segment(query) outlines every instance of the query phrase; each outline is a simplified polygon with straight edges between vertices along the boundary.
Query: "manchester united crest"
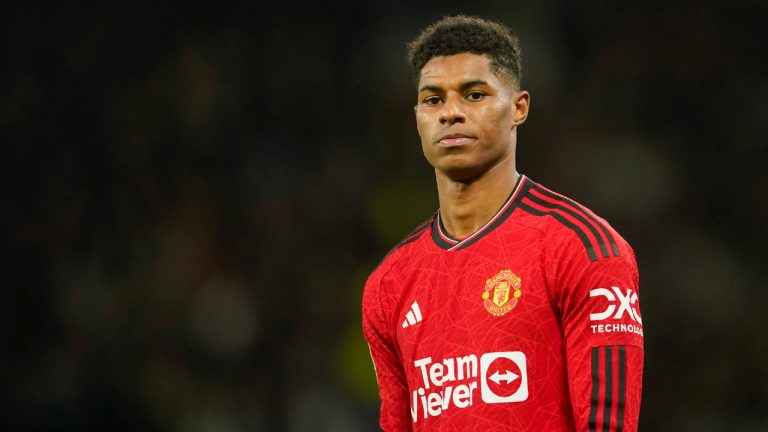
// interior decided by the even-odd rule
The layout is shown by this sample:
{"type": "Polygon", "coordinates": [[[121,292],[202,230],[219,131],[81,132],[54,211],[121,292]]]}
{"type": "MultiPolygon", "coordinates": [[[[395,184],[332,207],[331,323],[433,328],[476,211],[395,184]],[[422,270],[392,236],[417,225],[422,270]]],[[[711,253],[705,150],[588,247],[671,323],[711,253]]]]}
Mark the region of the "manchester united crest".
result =
{"type": "Polygon", "coordinates": [[[486,281],[485,290],[482,295],[484,302],[484,306],[493,316],[502,316],[511,311],[517,304],[522,294],[521,289],[521,278],[508,269],[504,269],[486,281]]]}

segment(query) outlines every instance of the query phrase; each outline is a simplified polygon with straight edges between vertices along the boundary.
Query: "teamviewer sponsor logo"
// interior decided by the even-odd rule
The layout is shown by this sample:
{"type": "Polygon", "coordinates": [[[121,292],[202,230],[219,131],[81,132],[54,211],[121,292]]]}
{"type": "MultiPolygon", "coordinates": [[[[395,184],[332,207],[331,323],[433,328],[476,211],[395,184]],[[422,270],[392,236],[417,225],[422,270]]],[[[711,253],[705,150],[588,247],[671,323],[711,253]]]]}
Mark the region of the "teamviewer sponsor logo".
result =
{"type": "Polygon", "coordinates": [[[611,289],[603,288],[596,288],[590,291],[590,297],[593,303],[593,310],[598,308],[599,312],[590,313],[590,321],[599,323],[590,324],[593,333],[621,333],[628,332],[643,336],[642,323],[642,319],[637,308],[638,302],[638,295],[631,289],[622,290],[620,287],[611,287],[611,289]],[[600,322],[610,320],[610,322],[600,322]]]}
{"type": "Polygon", "coordinates": [[[414,422],[441,415],[445,411],[451,409],[464,409],[477,403],[476,390],[480,387],[480,402],[491,404],[521,402],[528,398],[528,383],[525,353],[519,352],[494,352],[481,355],[479,361],[477,356],[473,354],[461,357],[447,358],[435,363],[430,356],[414,361],[414,365],[420,372],[422,386],[412,392],[410,411],[414,422]]]}

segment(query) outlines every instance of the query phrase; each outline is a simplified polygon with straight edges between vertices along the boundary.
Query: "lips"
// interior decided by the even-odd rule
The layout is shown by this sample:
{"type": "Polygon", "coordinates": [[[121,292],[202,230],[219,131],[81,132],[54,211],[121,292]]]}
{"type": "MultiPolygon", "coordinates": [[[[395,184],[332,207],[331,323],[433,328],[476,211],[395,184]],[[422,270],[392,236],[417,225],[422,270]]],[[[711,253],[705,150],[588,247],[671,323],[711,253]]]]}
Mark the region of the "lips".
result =
{"type": "Polygon", "coordinates": [[[464,145],[471,142],[475,139],[470,136],[458,133],[452,133],[454,134],[449,134],[442,137],[437,141],[439,145],[451,147],[464,145]]]}

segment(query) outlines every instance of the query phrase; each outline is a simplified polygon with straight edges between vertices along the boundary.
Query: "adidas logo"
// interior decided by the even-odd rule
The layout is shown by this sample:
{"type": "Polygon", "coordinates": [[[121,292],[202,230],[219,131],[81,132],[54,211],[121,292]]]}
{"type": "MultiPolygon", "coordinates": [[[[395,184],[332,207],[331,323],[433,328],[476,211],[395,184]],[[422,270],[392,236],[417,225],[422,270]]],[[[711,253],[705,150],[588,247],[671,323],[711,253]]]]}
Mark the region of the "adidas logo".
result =
{"type": "Polygon", "coordinates": [[[405,328],[411,325],[413,325],[422,321],[422,315],[418,304],[415,300],[410,307],[410,309],[406,315],[406,319],[402,322],[402,327],[405,328]]]}

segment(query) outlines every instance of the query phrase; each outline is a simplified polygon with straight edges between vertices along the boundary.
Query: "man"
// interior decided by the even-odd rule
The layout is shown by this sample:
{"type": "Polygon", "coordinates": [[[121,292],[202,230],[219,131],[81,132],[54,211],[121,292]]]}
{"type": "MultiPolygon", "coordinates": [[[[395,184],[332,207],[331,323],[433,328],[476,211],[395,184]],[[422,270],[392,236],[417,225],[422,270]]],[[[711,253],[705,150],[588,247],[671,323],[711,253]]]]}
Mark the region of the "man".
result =
{"type": "Polygon", "coordinates": [[[363,296],[363,328],[374,363],[382,402],[380,424],[384,431],[636,431],[638,422],[643,360],[642,322],[638,302],[638,275],[633,250],[605,221],[580,204],[551,191],[515,171],[516,128],[526,120],[531,95],[520,88],[520,51],[517,40],[505,26],[477,18],[458,16],[443,19],[426,29],[408,47],[418,86],[416,121],[425,157],[435,170],[440,209],[391,251],[368,279],[363,296]]]}

